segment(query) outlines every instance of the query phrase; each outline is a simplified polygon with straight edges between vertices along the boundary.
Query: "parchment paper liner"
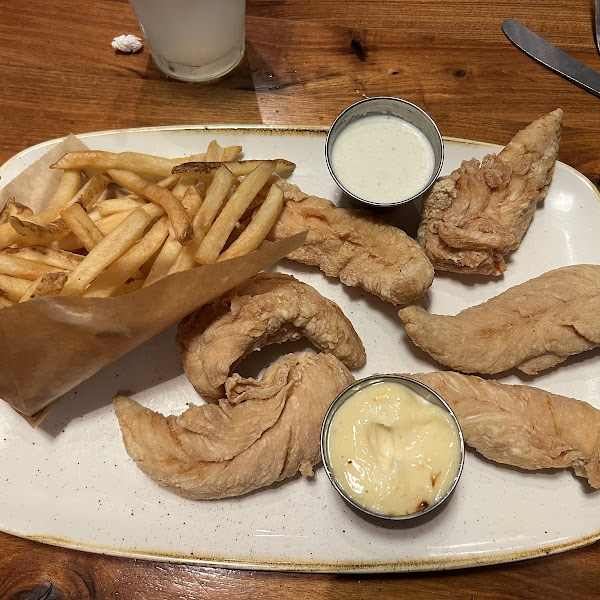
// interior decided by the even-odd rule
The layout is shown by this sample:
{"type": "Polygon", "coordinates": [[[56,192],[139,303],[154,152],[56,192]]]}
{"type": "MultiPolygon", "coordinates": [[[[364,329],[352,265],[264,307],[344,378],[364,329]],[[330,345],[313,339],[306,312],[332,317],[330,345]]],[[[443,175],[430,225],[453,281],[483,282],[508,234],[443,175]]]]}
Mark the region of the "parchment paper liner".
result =
{"type": "MultiPolygon", "coordinates": [[[[0,397],[28,418],[29,423],[37,424],[46,413],[35,415],[56,399],[122,356],[186,315],[279,260],[303,244],[306,233],[276,242],[264,242],[260,248],[249,255],[171,275],[141,290],[114,298],[76,298],[68,297],[40,298],[0,310],[0,397]]],[[[0,208],[10,196],[38,211],[42,209],[57,182],[56,171],[47,168],[67,151],[87,148],[73,136],[69,136],[0,191],[0,208]],[[49,184],[44,178],[44,172],[55,182],[49,184]]]]}

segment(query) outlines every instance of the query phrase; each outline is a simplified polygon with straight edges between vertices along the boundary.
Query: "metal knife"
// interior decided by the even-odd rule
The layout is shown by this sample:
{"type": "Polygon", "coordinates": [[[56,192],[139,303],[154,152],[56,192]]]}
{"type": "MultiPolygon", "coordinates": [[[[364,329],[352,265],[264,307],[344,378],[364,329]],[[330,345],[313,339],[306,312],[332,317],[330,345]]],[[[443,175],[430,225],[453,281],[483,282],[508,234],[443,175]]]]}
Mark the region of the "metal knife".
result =
{"type": "Polygon", "coordinates": [[[593,94],[600,97],[600,74],[556,47],[514,19],[506,19],[502,25],[502,29],[510,41],[514,43],[517,47],[549,69],[559,74],[593,94]]]}

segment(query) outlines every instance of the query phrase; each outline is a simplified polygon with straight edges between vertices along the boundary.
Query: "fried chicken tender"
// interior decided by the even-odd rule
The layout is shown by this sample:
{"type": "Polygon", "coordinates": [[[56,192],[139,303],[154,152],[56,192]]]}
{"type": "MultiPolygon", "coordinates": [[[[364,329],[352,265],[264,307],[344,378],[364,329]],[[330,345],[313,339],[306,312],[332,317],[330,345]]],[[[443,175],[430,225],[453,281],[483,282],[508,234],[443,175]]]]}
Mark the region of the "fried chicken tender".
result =
{"type": "Polygon", "coordinates": [[[267,369],[260,380],[244,379],[237,374],[226,381],[226,397],[217,404],[192,405],[180,416],[166,416],[143,407],[133,400],[122,395],[115,397],[114,404],[126,450],[142,471],[156,482],[179,495],[192,499],[215,499],[236,496],[293,476],[298,472],[305,476],[313,475],[313,466],[320,461],[320,429],[325,414],[333,399],[355,379],[342,363],[332,355],[303,353],[287,355],[267,369]]]}
{"type": "Polygon", "coordinates": [[[586,478],[592,487],[600,489],[600,411],[585,402],[551,393],[534,387],[518,385],[506,385],[452,372],[436,372],[426,374],[406,375],[423,383],[438,393],[450,406],[459,420],[466,444],[487,458],[496,462],[531,470],[546,468],[572,468],[577,475],[586,478]]]}
{"type": "Polygon", "coordinates": [[[217,300],[186,317],[179,325],[176,342],[188,378],[198,393],[207,399],[217,399],[222,396],[224,383],[230,373],[232,366],[245,356],[267,345],[306,337],[318,348],[335,356],[350,368],[358,368],[366,362],[366,355],[364,347],[354,328],[337,304],[319,294],[315,289],[289,275],[278,273],[259,273],[217,300]]]}
{"type": "Polygon", "coordinates": [[[286,201],[283,210],[270,233],[267,239],[278,240],[308,229],[308,235],[304,245],[286,257],[292,260],[318,267],[328,276],[337,277],[347,286],[358,286],[395,305],[406,304],[421,296],[432,284],[434,273],[433,267],[417,243],[402,230],[374,218],[367,211],[338,208],[331,201],[305,194],[296,186],[280,180],[276,184],[283,188],[286,201]]]}
{"type": "Polygon", "coordinates": [[[463,162],[460,168],[437,181],[422,200],[422,219],[418,232],[418,241],[437,270],[494,275],[499,275],[506,270],[504,255],[518,247],[531,221],[537,204],[546,196],[552,176],[560,142],[563,113],[561,109],[556,109],[517,133],[509,143],[498,155],[492,154],[486,156],[481,163],[476,159],[463,162]]]}
{"type": "Polygon", "coordinates": [[[436,360],[454,370],[467,373],[495,374],[515,367],[527,374],[533,375],[559,364],[570,356],[600,346],[600,265],[587,265],[583,264],[559,268],[511,288],[486,302],[466,309],[454,316],[434,315],[415,304],[401,309],[399,315],[411,340],[436,360]]]}

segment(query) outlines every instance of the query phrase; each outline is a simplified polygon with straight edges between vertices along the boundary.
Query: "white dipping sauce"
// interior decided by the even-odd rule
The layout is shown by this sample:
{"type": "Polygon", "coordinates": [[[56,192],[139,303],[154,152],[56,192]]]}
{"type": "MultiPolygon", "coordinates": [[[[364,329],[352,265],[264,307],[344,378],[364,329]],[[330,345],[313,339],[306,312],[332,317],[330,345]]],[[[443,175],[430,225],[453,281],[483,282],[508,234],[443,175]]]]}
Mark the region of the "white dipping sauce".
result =
{"type": "Polygon", "coordinates": [[[426,509],[444,497],[454,482],[461,464],[461,447],[459,433],[453,418],[446,410],[428,401],[398,382],[378,382],[359,390],[339,407],[332,418],[328,440],[330,465],[338,481],[349,497],[372,512],[392,516],[409,514],[426,509]]]}
{"type": "Polygon", "coordinates": [[[433,174],[435,160],[433,148],[425,135],[416,127],[402,118],[391,115],[375,114],[358,118],[347,124],[340,132],[335,140],[329,153],[330,164],[337,178],[348,191],[362,199],[381,204],[399,202],[417,194],[425,188],[433,174]]]}

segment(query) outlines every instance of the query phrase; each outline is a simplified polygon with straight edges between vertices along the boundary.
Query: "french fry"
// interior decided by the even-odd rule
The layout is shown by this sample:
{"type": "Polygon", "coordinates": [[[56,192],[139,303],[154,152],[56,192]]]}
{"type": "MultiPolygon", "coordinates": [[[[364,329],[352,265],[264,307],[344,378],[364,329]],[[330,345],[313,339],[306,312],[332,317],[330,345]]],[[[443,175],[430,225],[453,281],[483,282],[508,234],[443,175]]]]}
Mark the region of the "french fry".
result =
{"type": "Polygon", "coordinates": [[[204,159],[205,162],[220,161],[227,161],[234,160],[241,151],[243,147],[239,146],[224,147],[220,146],[216,140],[212,140],[209,144],[204,159]]]}
{"type": "MultiPolygon", "coordinates": [[[[182,176],[177,174],[171,175],[157,182],[156,185],[172,191],[179,182],[182,176]]],[[[146,200],[137,196],[134,194],[130,194],[129,196],[125,196],[125,198],[130,198],[136,200],[140,202],[146,202],[146,200]]]]}
{"type": "Polygon", "coordinates": [[[56,271],[56,267],[37,262],[33,262],[17,256],[0,252],[0,274],[8,275],[32,281],[51,271],[56,271]]]}
{"type": "MultiPolygon", "coordinates": [[[[241,160],[243,161],[205,162],[190,162],[179,165],[173,168],[173,173],[183,175],[183,174],[190,175],[195,174],[196,177],[210,175],[222,166],[227,167],[233,174],[236,177],[246,176],[254,170],[263,161],[257,160],[241,160]]],[[[274,172],[278,175],[282,177],[288,176],[295,168],[295,163],[284,159],[276,159],[274,172]]]]}
{"type": "MultiPolygon", "coordinates": [[[[226,161],[234,161],[238,156],[242,150],[242,146],[236,145],[232,146],[223,148],[223,155],[221,160],[226,161]]],[[[187,162],[193,162],[192,160],[187,162]]]]}
{"type": "Polygon", "coordinates": [[[112,295],[114,297],[134,292],[142,288],[144,281],[143,279],[134,279],[136,280],[131,280],[127,282],[118,288],[112,295]]]}
{"type": "Polygon", "coordinates": [[[146,277],[146,273],[142,272],[139,268],[131,274],[130,279],[140,280],[144,281],[146,277]]]}
{"type": "Polygon", "coordinates": [[[144,237],[111,265],[93,281],[84,293],[83,297],[107,297],[111,295],[127,281],[161,246],[169,234],[168,222],[166,217],[161,217],[144,237]]]}
{"type": "Polygon", "coordinates": [[[70,274],[61,292],[62,296],[81,296],[88,286],[100,273],[128,250],[141,236],[152,219],[141,207],[135,210],[119,225],[96,245],[78,266],[70,274]]]}
{"type": "Polygon", "coordinates": [[[229,248],[240,236],[245,229],[246,225],[239,221],[238,221],[235,226],[228,238],[228,239],[224,246],[225,249],[229,248]]]}
{"type": "MultiPolygon", "coordinates": [[[[166,177],[170,175],[174,166],[186,162],[189,158],[180,158],[170,159],[141,153],[129,152],[116,153],[101,151],[79,151],[65,154],[58,162],[51,166],[51,168],[64,169],[96,169],[101,170],[116,169],[129,171],[139,174],[154,177],[166,177]]],[[[204,154],[194,156],[195,161],[204,159],[204,154]]]]}
{"type": "Polygon", "coordinates": [[[160,252],[154,261],[149,273],[142,287],[146,287],[168,275],[182,249],[181,244],[176,240],[172,238],[168,238],[165,242],[160,252]]]}
{"type": "MultiPolygon", "coordinates": [[[[125,210],[132,210],[140,206],[144,201],[133,196],[121,197],[123,198],[106,199],[100,202],[96,205],[100,216],[103,217],[109,216],[125,210]]],[[[91,214],[89,218],[92,218],[91,214]]]]}
{"type": "Polygon", "coordinates": [[[196,216],[193,222],[194,232],[196,239],[199,235],[201,239],[205,236],[217,215],[218,215],[234,182],[234,176],[225,166],[221,166],[216,172],[212,181],[206,193],[205,199],[196,216]]]}
{"type": "MultiPolygon", "coordinates": [[[[193,239],[180,246],[180,251],[175,257],[169,269],[167,274],[189,269],[195,267],[195,262],[193,257],[199,243],[194,236],[193,239]]],[[[196,186],[189,186],[182,200],[182,201],[190,217],[193,221],[203,203],[203,198],[196,186]]],[[[175,246],[169,249],[169,256],[175,256],[175,246]]],[[[166,267],[166,261],[163,266],[166,267]]]]}
{"type": "Polygon", "coordinates": [[[120,185],[140,196],[145,197],[159,205],[165,210],[173,227],[178,241],[182,243],[192,238],[193,234],[192,224],[180,200],[168,190],[157,185],[146,181],[134,173],[122,170],[111,169],[107,172],[113,180],[120,185]]]}
{"type": "Polygon", "coordinates": [[[279,216],[283,208],[284,196],[282,189],[278,185],[273,185],[270,190],[263,204],[260,206],[247,227],[240,235],[218,258],[216,262],[229,259],[247,254],[259,247],[264,240],[279,216]]]}
{"type": "Polygon", "coordinates": [[[1,251],[2,254],[14,256],[31,261],[41,263],[55,267],[59,269],[72,270],[83,260],[84,256],[70,252],[41,246],[26,247],[8,248],[1,251]]]}
{"type": "Polygon", "coordinates": [[[195,185],[192,185],[187,188],[182,198],[182,203],[192,223],[198,211],[203,203],[203,196],[195,185]]]}
{"type": "Polygon", "coordinates": [[[4,224],[9,222],[9,216],[15,216],[21,218],[27,218],[33,215],[33,211],[28,207],[20,203],[16,202],[15,198],[9,198],[6,203],[4,207],[0,211],[0,224],[4,224]]]}
{"type": "Polygon", "coordinates": [[[197,178],[192,176],[182,175],[178,183],[173,187],[172,192],[175,196],[181,199],[184,195],[190,185],[197,185],[197,178]]]}
{"type": "Polygon", "coordinates": [[[0,295],[0,309],[6,308],[15,304],[16,303],[0,295]]]}
{"type": "MultiPolygon", "coordinates": [[[[175,175],[171,175],[157,182],[156,185],[172,191],[181,179],[182,175],[176,174],[175,175]]],[[[136,200],[140,202],[146,202],[146,200],[135,195],[135,194],[131,194],[123,198],[130,198],[136,200]]]]}
{"type": "Polygon", "coordinates": [[[0,296],[4,297],[13,302],[17,303],[30,286],[32,281],[27,280],[0,274],[0,296]]]}
{"type": "MultiPolygon", "coordinates": [[[[186,243],[183,247],[171,234],[152,263],[152,265],[148,272],[145,285],[149,285],[155,281],[173,272],[173,268],[180,254],[193,240],[186,243]]],[[[186,210],[190,219],[193,219],[201,205],[203,200],[199,190],[194,186],[189,186],[182,200],[182,203],[186,210]]],[[[196,265],[192,264],[190,268],[196,265]]]]}
{"type": "Polygon", "coordinates": [[[104,236],[108,235],[112,231],[126,219],[133,211],[132,209],[117,213],[98,219],[95,223],[98,228],[104,236]]]}
{"type": "Polygon", "coordinates": [[[256,195],[261,189],[275,170],[275,161],[262,161],[250,174],[245,177],[224,207],[201,242],[194,256],[195,260],[201,264],[210,264],[216,260],[236,224],[256,195]]]}
{"type": "Polygon", "coordinates": [[[218,144],[216,140],[211,140],[207,148],[204,159],[206,161],[223,161],[222,154],[222,147],[218,144]]]}
{"type": "Polygon", "coordinates": [[[48,248],[55,249],[72,253],[76,252],[82,248],[81,243],[78,239],[73,233],[69,233],[68,235],[64,237],[49,244],[48,248]]]}
{"type": "Polygon", "coordinates": [[[57,219],[61,211],[67,206],[77,193],[81,187],[81,171],[76,169],[70,169],[64,171],[57,189],[50,200],[46,208],[32,217],[30,220],[35,223],[42,225],[50,223],[57,219]]]}
{"type": "Polygon", "coordinates": [[[37,287],[34,293],[34,297],[54,296],[59,294],[67,280],[68,276],[68,273],[62,272],[53,272],[55,273],[50,273],[44,276],[40,279],[40,283],[37,287]]]}
{"type": "Polygon", "coordinates": [[[172,190],[179,181],[182,175],[176,174],[172,174],[163,179],[155,184],[166,189],[172,190]]]}
{"type": "MultiPolygon", "coordinates": [[[[81,171],[77,170],[66,170],[62,175],[60,183],[45,209],[39,213],[27,218],[28,222],[40,225],[46,225],[57,219],[61,210],[66,207],[81,187],[81,171]]],[[[19,242],[19,234],[11,224],[10,219],[19,217],[9,217],[9,223],[0,224],[0,249],[5,248],[19,242]]],[[[21,240],[21,242],[34,245],[37,244],[45,245],[46,242],[27,241],[31,238],[26,236],[27,240],[21,240]]],[[[45,235],[41,239],[46,240],[50,237],[45,235]]]]}
{"type": "Polygon", "coordinates": [[[56,296],[60,293],[67,279],[68,274],[64,272],[50,272],[40,276],[34,281],[19,300],[20,303],[39,297],[56,296]]]}
{"type": "MultiPolygon", "coordinates": [[[[152,275],[149,283],[157,280],[169,274],[173,264],[182,249],[182,245],[170,236],[163,248],[154,258],[151,262],[151,266],[147,267],[148,276],[152,275]]],[[[203,200],[199,190],[194,186],[189,186],[182,200],[182,204],[187,212],[190,219],[193,219],[203,200]]],[[[163,209],[157,205],[152,203],[143,206],[145,210],[154,216],[158,213],[158,208],[164,214],[163,209]]],[[[141,267],[151,260],[155,253],[152,253],[141,267]]]]}
{"type": "Polygon", "coordinates": [[[94,222],[90,218],[81,205],[76,203],[61,212],[61,217],[67,224],[71,230],[80,241],[83,247],[89,252],[103,239],[104,235],[94,222]]]}
{"type": "Polygon", "coordinates": [[[18,239],[18,235],[8,221],[7,223],[0,224],[0,249],[8,247],[16,243],[18,239]]]}
{"type": "Polygon", "coordinates": [[[59,218],[48,224],[42,225],[29,221],[23,221],[17,217],[12,216],[8,219],[10,225],[16,233],[16,238],[15,243],[22,245],[39,245],[44,246],[49,244],[66,236],[70,231],[68,226],[63,220],[59,218]]]}
{"type": "Polygon", "coordinates": [[[196,266],[194,255],[200,242],[196,243],[196,239],[194,239],[182,246],[182,247],[170,266],[167,274],[178,272],[190,269],[196,266]]]}
{"type": "Polygon", "coordinates": [[[255,211],[261,206],[269,192],[273,184],[271,177],[267,183],[256,196],[250,204],[240,219],[241,222],[245,222],[250,220],[255,211]]]}
{"type": "Polygon", "coordinates": [[[69,204],[79,203],[88,212],[108,187],[111,181],[106,173],[101,173],[91,177],[81,189],[74,196],[69,202],[69,204]]]}
{"type": "Polygon", "coordinates": [[[230,171],[222,165],[216,172],[212,181],[207,191],[206,196],[195,217],[193,220],[194,238],[183,246],[179,254],[170,268],[169,273],[178,272],[192,268],[197,265],[194,256],[207,232],[226,200],[230,189],[234,182],[234,178],[230,171]]]}
{"type": "MultiPolygon", "coordinates": [[[[112,231],[130,215],[134,211],[130,210],[125,210],[118,213],[99,219],[96,223],[97,226],[104,235],[106,235],[112,231]]],[[[140,206],[152,219],[160,217],[165,214],[164,209],[159,205],[152,203],[147,203],[140,206]]]]}
{"type": "MultiPolygon", "coordinates": [[[[90,218],[79,204],[74,204],[62,212],[61,216],[69,226],[78,240],[77,247],[83,247],[89,252],[103,239],[104,234],[90,218]]],[[[142,273],[138,272],[134,275],[142,277],[142,273]]]]}
{"type": "Polygon", "coordinates": [[[88,215],[94,222],[98,221],[101,217],[100,212],[97,206],[97,205],[88,211],[86,211],[88,215]]]}
{"type": "Polygon", "coordinates": [[[140,268],[139,271],[142,275],[144,279],[146,279],[151,270],[154,263],[159,254],[161,249],[160,249],[152,255],[140,268]]]}

